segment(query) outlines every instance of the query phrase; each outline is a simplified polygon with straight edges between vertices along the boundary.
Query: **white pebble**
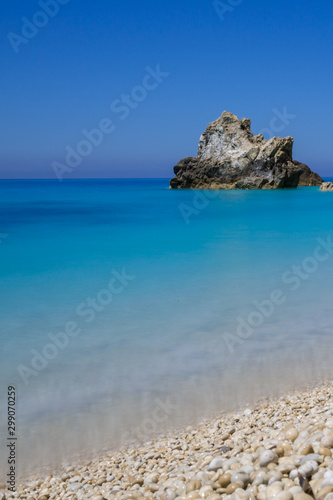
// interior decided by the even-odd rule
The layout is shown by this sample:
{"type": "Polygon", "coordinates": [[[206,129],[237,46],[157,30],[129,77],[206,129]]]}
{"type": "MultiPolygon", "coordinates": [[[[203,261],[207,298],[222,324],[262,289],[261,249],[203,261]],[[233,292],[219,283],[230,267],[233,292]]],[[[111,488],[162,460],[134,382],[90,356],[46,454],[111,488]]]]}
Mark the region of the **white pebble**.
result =
{"type": "Polygon", "coordinates": [[[272,450],[265,450],[260,456],[259,462],[261,467],[265,467],[269,464],[273,462],[277,461],[278,457],[272,450]]]}
{"type": "Polygon", "coordinates": [[[328,478],[324,479],[321,485],[322,488],[326,486],[333,486],[333,478],[331,477],[332,478],[328,478]]]}
{"type": "Polygon", "coordinates": [[[288,491],[295,497],[295,495],[299,494],[300,493],[304,493],[301,487],[299,486],[295,486],[291,487],[288,491]]]}
{"type": "Polygon", "coordinates": [[[245,491],[241,489],[237,489],[230,497],[230,500],[248,500],[249,497],[245,491]]]}
{"type": "Polygon", "coordinates": [[[298,476],[298,471],[297,469],[293,469],[289,474],[289,478],[293,480],[298,476]]]}
{"type": "Polygon", "coordinates": [[[268,499],[272,497],[274,497],[283,491],[283,489],[280,484],[275,484],[268,486],[266,490],[266,498],[268,499]]]}
{"type": "Polygon", "coordinates": [[[210,463],[208,467],[208,471],[216,471],[221,468],[223,468],[223,463],[224,465],[225,459],[222,457],[215,457],[210,463]]]}
{"type": "Polygon", "coordinates": [[[324,436],[321,441],[321,445],[328,448],[333,448],[333,436],[324,436]]]}
{"type": "Polygon", "coordinates": [[[293,500],[293,496],[291,492],[290,494],[290,491],[283,491],[279,493],[278,493],[275,498],[277,500],[293,500]]]}
{"type": "Polygon", "coordinates": [[[318,470],[318,463],[312,460],[303,464],[298,470],[299,473],[306,477],[310,477],[312,474],[318,470]]]}

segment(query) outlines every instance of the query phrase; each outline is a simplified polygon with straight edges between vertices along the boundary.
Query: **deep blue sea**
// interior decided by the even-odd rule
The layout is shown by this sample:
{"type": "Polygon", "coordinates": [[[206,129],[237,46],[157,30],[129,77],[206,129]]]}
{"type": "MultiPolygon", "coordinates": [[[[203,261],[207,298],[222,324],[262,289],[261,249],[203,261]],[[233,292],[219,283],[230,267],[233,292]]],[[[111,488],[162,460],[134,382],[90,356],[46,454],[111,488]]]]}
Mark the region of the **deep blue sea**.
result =
{"type": "Polygon", "coordinates": [[[22,472],[48,464],[54,466],[78,453],[87,455],[118,446],[127,439],[145,440],[176,425],[182,425],[237,406],[249,404],[256,398],[281,393],[332,374],[333,320],[333,194],[319,191],[317,187],[274,191],[234,191],[212,192],[168,189],[168,179],[152,180],[42,181],[0,181],[0,291],[1,337],[0,376],[1,428],[5,434],[6,392],[9,385],[17,387],[17,421],[22,472]]]}

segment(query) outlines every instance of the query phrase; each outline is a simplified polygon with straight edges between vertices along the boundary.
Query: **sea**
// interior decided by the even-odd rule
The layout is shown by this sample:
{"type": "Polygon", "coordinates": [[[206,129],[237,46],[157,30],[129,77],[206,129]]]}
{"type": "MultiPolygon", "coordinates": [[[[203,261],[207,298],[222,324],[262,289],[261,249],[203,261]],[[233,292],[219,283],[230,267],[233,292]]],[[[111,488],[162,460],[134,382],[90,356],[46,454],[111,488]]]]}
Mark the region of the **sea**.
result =
{"type": "MultiPolygon", "coordinates": [[[[133,446],[230,410],[245,408],[260,398],[276,397],[293,390],[300,390],[332,376],[333,330],[333,194],[314,187],[268,191],[210,191],[170,190],[168,179],[129,179],[125,180],[0,181],[0,311],[1,315],[0,394],[0,433],[3,450],[8,439],[8,387],[15,388],[15,430],[18,474],[23,477],[91,458],[126,445],[133,446]]],[[[4,482],[8,467],[7,452],[1,454],[0,482],[4,482]]]]}

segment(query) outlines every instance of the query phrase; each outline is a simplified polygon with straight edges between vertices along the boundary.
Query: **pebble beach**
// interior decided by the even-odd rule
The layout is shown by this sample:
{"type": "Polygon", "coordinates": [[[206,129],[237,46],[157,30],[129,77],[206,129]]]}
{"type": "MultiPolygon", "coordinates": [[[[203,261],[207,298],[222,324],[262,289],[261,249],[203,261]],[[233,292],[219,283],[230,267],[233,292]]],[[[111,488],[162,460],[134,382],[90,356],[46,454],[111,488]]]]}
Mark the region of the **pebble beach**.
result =
{"type": "Polygon", "coordinates": [[[80,465],[66,467],[56,474],[41,478],[31,478],[19,487],[16,492],[10,492],[1,484],[0,500],[15,498],[31,500],[65,499],[72,500],[124,500],[129,499],[144,500],[268,500],[272,499],[281,500],[333,500],[333,383],[325,382],[315,389],[294,393],[275,400],[262,400],[250,408],[243,408],[236,412],[222,414],[218,417],[156,439],[139,446],[121,449],[80,465]]]}

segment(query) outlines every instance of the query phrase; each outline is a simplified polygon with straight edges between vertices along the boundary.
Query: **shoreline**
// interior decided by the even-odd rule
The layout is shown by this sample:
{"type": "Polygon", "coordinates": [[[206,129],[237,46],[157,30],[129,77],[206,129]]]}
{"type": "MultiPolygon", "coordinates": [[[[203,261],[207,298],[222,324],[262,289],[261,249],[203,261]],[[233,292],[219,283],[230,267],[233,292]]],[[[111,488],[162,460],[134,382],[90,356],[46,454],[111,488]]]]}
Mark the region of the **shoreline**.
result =
{"type": "Polygon", "coordinates": [[[333,381],[326,381],[313,389],[302,390],[271,400],[261,400],[249,408],[225,413],[214,419],[206,419],[201,423],[190,426],[185,429],[172,432],[141,445],[123,447],[118,451],[107,453],[83,465],[67,467],[56,474],[26,481],[20,485],[15,493],[0,488],[0,500],[11,498],[21,498],[42,500],[64,498],[72,500],[90,498],[94,500],[127,499],[194,500],[198,499],[265,500],[275,497],[279,500],[326,500],[333,500],[333,381]]]}

